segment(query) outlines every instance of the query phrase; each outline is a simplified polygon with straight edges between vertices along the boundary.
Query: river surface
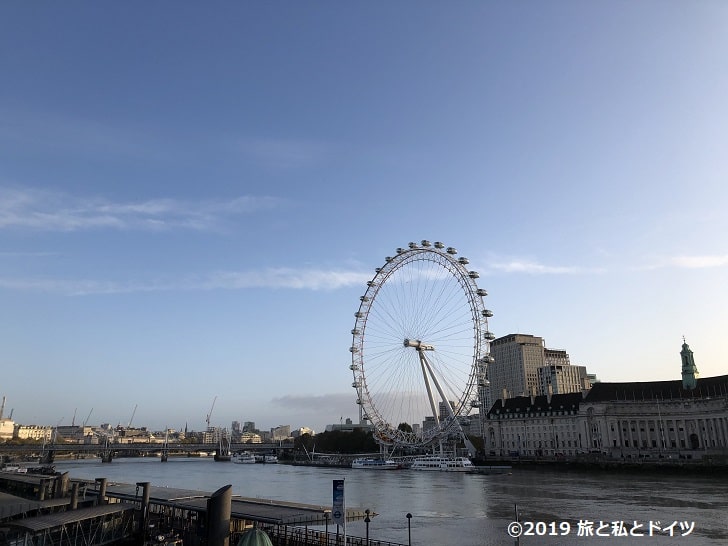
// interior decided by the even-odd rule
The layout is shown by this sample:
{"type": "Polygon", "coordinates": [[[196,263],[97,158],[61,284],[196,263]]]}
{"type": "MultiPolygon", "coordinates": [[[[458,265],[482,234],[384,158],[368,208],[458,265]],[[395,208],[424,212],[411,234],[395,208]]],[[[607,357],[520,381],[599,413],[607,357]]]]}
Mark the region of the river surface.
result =
{"type": "MultiPolygon", "coordinates": [[[[56,462],[56,471],[69,472],[72,478],[107,478],[113,482],[132,483],[149,481],[152,485],[199,490],[210,493],[227,484],[232,484],[234,495],[331,506],[332,500],[332,480],[345,479],[345,502],[348,507],[368,508],[377,514],[369,525],[370,539],[408,544],[407,513],[411,513],[410,529],[412,544],[416,546],[487,546],[516,544],[507,531],[517,505],[524,531],[532,531],[531,536],[520,536],[520,545],[682,545],[695,546],[728,544],[728,475],[688,474],[649,472],[617,472],[514,468],[510,475],[483,475],[405,470],[368,470],[291,466],[282,464],[248,465],[215,462],[211,459],[172,458],[165,463],[149,458],[117,459],[106,465],[93,459],[56,462]],[[645,536],[614,536],[612,522],[623,522],[626,531],[645,536]],[[579,522],[592,521],[593,536],[584,536],[588,526],[583,525],[580,537],[579,522]],[[664,529],[674,522],[673,537],[664,529]]],[[[364,522],[347,523],[347,535],[365,536],[364,522]]]]}

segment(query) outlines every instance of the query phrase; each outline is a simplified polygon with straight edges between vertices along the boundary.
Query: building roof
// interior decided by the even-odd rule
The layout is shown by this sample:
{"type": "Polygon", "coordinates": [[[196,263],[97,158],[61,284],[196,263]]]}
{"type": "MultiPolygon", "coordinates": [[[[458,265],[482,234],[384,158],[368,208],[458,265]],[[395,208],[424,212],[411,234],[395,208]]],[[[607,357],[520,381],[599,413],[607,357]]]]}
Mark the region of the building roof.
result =
{"type": "Polygon", "coordinates": [[[115,503],[114,504],[102,505],[74,510],[70,510],[34,517],[17,520],[3,522],[3,526],[15,528],[36,533],[43,530],[56,528],[76,522],[87,520],[109,514],[117,513],[135,509],[133,504],[115,503]]]}
{"type": "Polygon", "coordinates": [[[489,414],[498,414],[503,412],[520,413],[532,413],[546,411],[561,411],[578,410],[579,406],[583,399],[582,392],[573,393],[555,394],[550,397],[550,401],[548,395],[541,395],[533,397],[525,396],[497,400],[490,409],[489,414]]]}
{"type": "Polygon", "coordinates": [[[708,398],[722,396],[728,396],[728,375],[703,378],[698,379],[695,389],[689,390],[684,389],[682,380],[639,382],[612,383],[602,382],[594,384],[585,398],[585,402],[625,401],[685,399],[708,398]]]}

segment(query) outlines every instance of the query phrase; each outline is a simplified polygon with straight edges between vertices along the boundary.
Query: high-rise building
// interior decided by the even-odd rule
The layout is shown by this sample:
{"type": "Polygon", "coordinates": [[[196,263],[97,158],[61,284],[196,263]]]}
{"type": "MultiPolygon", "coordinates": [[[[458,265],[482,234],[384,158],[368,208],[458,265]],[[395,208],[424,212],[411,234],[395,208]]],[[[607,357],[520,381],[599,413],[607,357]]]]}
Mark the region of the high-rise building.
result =
{"type": "Polygon", "coordinates": [[[577,392],[588,390],[591,386],[585,366],[552,364],[543,366],[538,369],[539,387],[536,395],[560,394],[577,392]]]}
{"type": "Polygon", "coordinates": [[[528,396],[538,391],[538,368],[544,366],[544,342],[542,338],[526,334],[511,334],[494,340],[490,343],[491,355],[495,361],[488,366],[488,377],[492,401],[519,396],[528,396]]]}

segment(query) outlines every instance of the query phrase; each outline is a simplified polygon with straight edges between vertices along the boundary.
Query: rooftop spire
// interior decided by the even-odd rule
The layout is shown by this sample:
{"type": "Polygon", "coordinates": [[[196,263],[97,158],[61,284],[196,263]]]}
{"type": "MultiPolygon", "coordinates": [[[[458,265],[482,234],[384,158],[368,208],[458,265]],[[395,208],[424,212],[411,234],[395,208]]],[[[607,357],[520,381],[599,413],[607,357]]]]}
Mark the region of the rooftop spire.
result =
{"type": "Polygon", "coordinates": [[[689,347],[683,335],[683,343],[681,352],[682,368],[682,377],[683,389],[687,390],[691,390],[695,388],[697,384],[698,371],[694,359],[693,352],[689,347]]]}

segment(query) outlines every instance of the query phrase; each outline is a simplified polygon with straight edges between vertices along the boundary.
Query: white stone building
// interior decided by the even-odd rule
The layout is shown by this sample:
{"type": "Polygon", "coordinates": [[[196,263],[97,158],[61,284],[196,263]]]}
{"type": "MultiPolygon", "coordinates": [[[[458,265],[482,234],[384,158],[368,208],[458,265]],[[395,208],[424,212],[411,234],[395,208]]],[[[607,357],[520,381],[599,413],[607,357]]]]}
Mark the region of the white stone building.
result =
{"type": "Polygon", "coordinates": [[[597,454],[603,457],[622,460],[701,459],[708,457],[728,458],[728,375],[698,379],[693,357],[688,345],[684,342],[681,354],[683,361],[682,380],[620,383],[596,383],[588,392],[511,398],[497,401],[489,411],[483,425],[486,456],[569,457],[586,454],[597,454]]]}

